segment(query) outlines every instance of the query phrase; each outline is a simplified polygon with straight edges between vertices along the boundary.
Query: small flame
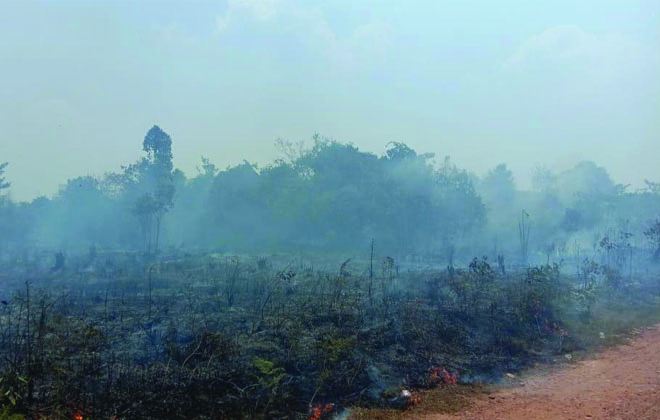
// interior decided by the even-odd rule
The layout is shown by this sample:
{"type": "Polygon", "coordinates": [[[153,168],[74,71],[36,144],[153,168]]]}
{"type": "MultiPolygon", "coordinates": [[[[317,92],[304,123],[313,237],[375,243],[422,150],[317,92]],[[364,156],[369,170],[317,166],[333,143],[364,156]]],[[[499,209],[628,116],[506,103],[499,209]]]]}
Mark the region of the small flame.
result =
{"type": "Polygon", "coordinates": [[[334,404],[329,403],[324,405],[320,403],[319,403],[314,407],[312,408],[310,416],[309,415],[308,420],[320,420],[323,415],[330,412],[334,409],[334,404]]]}
{"type": "Polygon", "coordinates": [[[422,399],[421,397],[422,397],[421,393],[417,392],[408,392],[408,394],[403,396],[408,396],[408,400],[406,402],[406,408],[408,409],[412,409],[414,405],[416,405],[420,403],[422,399]]]}
{"type": "Polygon", "coordinates": [[[443,367],[434,367],[430,369],[431,374],[430,375],[430,384],[436,384],[436,383],[440,384],[444,383],[445,384],[454,385],[458,383],[458,374],[451,374],[443,367]]]}
{"type": "Polygon", "coordinates": [[[76,420],[83,420],[83,416],[82,413],[78,413],[80,412],[73,414],[73,419],[76,420]]]}

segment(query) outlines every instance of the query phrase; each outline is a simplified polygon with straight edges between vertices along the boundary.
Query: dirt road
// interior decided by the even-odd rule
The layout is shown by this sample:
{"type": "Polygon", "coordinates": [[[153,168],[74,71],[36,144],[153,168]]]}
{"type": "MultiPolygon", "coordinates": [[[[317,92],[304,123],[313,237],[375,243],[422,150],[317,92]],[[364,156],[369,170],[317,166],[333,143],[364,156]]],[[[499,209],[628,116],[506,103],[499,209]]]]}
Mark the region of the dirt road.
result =
{"type": "MultiPolygon", "coordinates": [[[[521,385],[510,388],[497,390],[475,401],[473,405],[458,414],[450,415],[433,415],[421,417],[425,420],[544,420],[556,419],[567,420],[599,419],[618,420],[660,420],[660,325],[644,330],[626,345],[617,346],[596,354],[590,359],[544,374],[531,374],[520,379],[521,385]]],[[[518,377],[507,380],[518,381],[518,377]]]]}

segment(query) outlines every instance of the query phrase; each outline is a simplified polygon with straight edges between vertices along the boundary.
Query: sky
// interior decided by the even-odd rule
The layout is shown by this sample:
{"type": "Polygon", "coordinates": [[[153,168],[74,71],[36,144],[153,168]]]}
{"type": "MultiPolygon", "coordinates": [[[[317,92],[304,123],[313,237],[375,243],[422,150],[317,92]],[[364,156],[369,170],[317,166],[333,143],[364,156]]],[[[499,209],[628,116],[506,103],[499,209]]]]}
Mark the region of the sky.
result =
{"type": "Polygon", "coordinates": [[[556,171],[564,170],[587,158],[606,168],[616,182],[641,187],[644,179],[660,181],[660,3],[656,1],[392,1],[234,0],[205,2],[131,1],[44,1],[12,0],[0,2],[0,162],[9,161],[6,173],[12,199],[23,201],[55,193],[69,178],[113,171],[142,157],[141,143],[148,129],[156,123],[173,137],[174,165],[193,177],[203,155],[222,168],[244,161],[265,165],[280,156],[274,140],[309,141],[314,133],[353,144],[361,150],[383,154],[389,141],[402,141],[420,152],[434,152],[439,163],[447,155],[460,167],[482,175],[502,161],[509,165],[520,188],[529,188],[532,171],[540,165],[556,171]]]}

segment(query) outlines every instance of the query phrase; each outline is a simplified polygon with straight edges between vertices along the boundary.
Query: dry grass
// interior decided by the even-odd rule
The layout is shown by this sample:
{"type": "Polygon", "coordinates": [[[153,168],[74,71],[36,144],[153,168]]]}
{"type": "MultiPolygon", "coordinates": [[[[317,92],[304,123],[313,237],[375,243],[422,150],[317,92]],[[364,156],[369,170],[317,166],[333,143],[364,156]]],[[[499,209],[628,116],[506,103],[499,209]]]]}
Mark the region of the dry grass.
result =
{"type": "Polygon", "coordinates": [[[414,397],[420,398],[417,403],[405,409],[361,408],[357,408],[353,409],[349,420],[401,420],[409,418],[413,415],[421,415],[443,413],[456,413],[469,405],[473,398],[486,392],[484,386],[478,385],[446,385],[437,388],[415,392],[414,397]]]}

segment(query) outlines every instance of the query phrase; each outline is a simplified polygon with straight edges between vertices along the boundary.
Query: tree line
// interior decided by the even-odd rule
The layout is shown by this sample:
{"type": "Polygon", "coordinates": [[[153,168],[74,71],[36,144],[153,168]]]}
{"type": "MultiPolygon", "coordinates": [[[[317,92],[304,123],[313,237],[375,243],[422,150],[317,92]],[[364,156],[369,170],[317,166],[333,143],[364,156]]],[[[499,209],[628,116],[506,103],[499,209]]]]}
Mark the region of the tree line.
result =
{"type": "MultiPolygon", "coordinates": [[[[402,142],[390,142],[381,156],[315,134],[310,147],[278,140],[282,157],[262,167],[246,162],[221,170],[204,157],[195,176],[189,177],[173,166],[172,139],[156,125],[148,131],[142,143],[144,156],[135,162],[103,176],[83,176],[68,180],[53,198],[39,197],[27,203],[15,203],[5,194],[0,205],[0,246],[7,251],[33,247],[79,249],[89,246],[157,253],[165,249],[217,250],[221,252],[316,251],[321,252],[365,250],[373,239],[379,248],[393,255],[437,255],[451,263],[455,255],[502,255],[521,247],[519,231],[521,217],[526,226],[531,254],[558,257],[597,245],[606,234],[609,238],[628,233],[635,246],[653,248],[658,256],[660,240],[657,218],[660,213],[660,184],[647,181],[647,188],[636,191],[612,181],[605,169],[587,161],[559,174],[541,167],[535,171],[532,191],[518,191],[511,171],[501,163],[481,178],[455,166],[448,157],[437,163],[431,153],[419,153],[402,142]]],[[[0,191],[11,188],[3,176],[7,163],[0,165],[0,191]]]]}

